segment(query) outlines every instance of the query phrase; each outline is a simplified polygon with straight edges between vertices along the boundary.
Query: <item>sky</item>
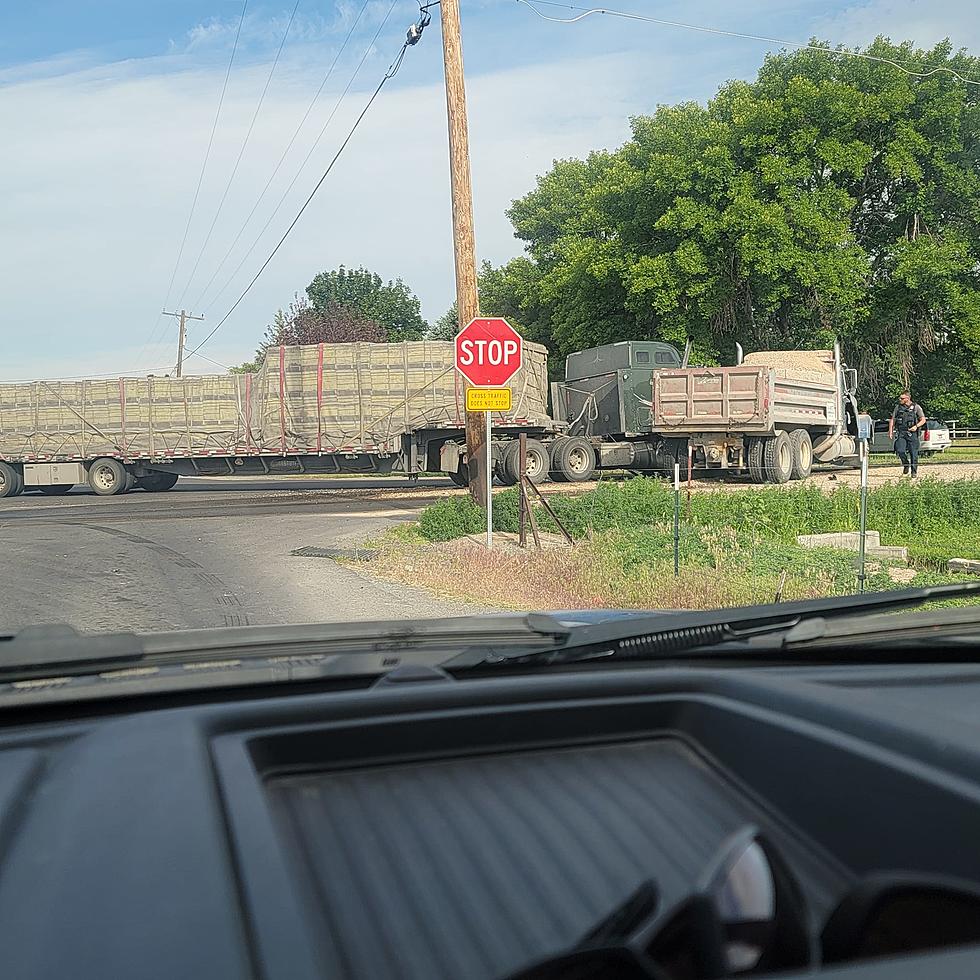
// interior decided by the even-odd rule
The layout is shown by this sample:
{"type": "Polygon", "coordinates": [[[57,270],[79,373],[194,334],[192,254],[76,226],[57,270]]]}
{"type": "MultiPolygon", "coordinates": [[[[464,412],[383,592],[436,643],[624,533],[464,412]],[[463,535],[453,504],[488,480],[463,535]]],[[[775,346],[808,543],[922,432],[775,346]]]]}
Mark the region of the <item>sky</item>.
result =
{"type": "MultiPolygon", "coordinates": [[[[37,0],[0,3],[0,282],[3,347],[0,381],[172,370],[178,326],[161,311],[184,308],[206,319],[188,324],[191,348],[222,319],[285,232],[393,59],[418,11],[417,0],[300,0],[288,28],[295,0],[246,0],[221,0],[37,0]]],[[[620,145],[629,136],[629,117],[684,100],[707,100],[730,78],[753,78],[765,54],[781,45],[596,15],[575,24],[550,23],[516,0],[461,0],[478,257],[499,264],[522,251],[504,211],[556,160],[620,145]]],[[[455,298],[446,122],[438,7],[432,23],[383,91],[285,243],[232,314],[186,369],[207,373],[250,359],[271,317],[324,268],[365,266],[387,279],[400,277],[418,294],[425,317],[435,320],[455,298]]],[[[957,45],[980,51],[980,23],[971,0],[615,0],[614,7],[669,20],[792,41],[865,44],[879,34],[928,46],[947,36],[957,45]]],[[[572,17],[577,12],[541,6],[546,17],[572,17]]]]}

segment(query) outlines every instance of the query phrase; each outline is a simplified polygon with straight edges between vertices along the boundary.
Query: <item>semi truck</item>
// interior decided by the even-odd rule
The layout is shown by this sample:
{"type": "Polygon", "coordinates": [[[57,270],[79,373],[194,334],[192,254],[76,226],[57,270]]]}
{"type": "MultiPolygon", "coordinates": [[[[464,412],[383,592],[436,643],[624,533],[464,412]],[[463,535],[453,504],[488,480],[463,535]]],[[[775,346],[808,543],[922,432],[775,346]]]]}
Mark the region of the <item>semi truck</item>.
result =
{"type": "MultiPolygon", "coordinates": [[[[141,377],[0,384],[0,498],[32,490],[55,496],[83,483],[102,496],[140,488],[154,493],[171,489],[182,475],[397,474],[445,473],[461,486],[468,484],[463,383],[455,370],[452,343],[421,341],[392,344],[351,343],[272,347],[254,373],[182,377],[141,377]]],[[[519,434],[526,434],[526,472],[529,479],[577,482],[591,479],[597,470],[667,471],[680,461],[685,468],[745,472],[761,483],[806,477],[814,460],[839,461],[854,455],[857,428],[856,374],[843,365],[839,351],[756,352],[732,367],[689,367],[674,346],[654,341],[628,341],[569,354],[561,381],[549,385],[546,348],[526,341],[522,366],[513,380],[513,409],[494,417],[492,454],[495,477],[503,485],[519,481],[519,434]]]]}

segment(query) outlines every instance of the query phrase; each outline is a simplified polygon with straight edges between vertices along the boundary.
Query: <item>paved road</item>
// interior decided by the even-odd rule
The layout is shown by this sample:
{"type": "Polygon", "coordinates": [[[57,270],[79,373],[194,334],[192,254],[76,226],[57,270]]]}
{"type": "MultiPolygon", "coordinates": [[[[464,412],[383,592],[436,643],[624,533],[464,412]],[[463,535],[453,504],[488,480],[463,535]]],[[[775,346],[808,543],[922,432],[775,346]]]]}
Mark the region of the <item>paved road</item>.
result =
{"type": "Polygon", "coordinates": [[[249,624],[399,618],[421,615],[449,615],[473,611],[400,586],[375,583],[329,559],[295,557],[290,552],[305,546],[345,547],[368,538],[390,524],[412,519],[432,497],[406,481],[328,480],[183,479],[171,493],[136,492],[119,497],[101,497],[79,490],[59,499],[30,494],[0,502],[0,631],[42,622],[65,622],[84,630],[136,629],[151,630],[249,624]]]}

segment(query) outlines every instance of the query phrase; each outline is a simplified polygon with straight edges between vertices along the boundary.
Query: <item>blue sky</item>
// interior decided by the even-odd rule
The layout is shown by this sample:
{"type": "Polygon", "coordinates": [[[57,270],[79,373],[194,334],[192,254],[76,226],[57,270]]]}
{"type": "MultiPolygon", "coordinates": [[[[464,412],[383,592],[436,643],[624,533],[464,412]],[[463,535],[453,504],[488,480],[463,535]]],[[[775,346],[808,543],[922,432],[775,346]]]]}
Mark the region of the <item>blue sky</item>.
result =
{"type": "MultiPolygon", "coordinates": [[[[175,326],[159,316],[193,197],[241,11],[241,0],[36,0],[0,4],[0,128],[6,144],[0,158],[0,280],[6,323],[0,379],[14,379],[164,368],[174,360],[175,326]]],[[[184,255],[166,303],[191,307],[207,319],[192,325],[191,344],[222,316],[288,225],[399,46],[418,9],[415,1],[367,0],[345,50],[338,54],[364,0],[302,0],[233,182],[227,185],[295,0],[251,0],[184,255]],[[335,57],[338,64],[235,250],[228,251],[335,57]],[[346,98],[339,98],[362,56],[365,60],[346,98]],[[316,138],[335,105],[337,114],[319,142],[316,138]],[[375,46],[369,43],[390,9],[375,46]]],[[[503,211],[558,159],[618,145],[628,136],[628,116],[681,100],[709,98],[728,78],[752,78],[770,44],[596,17],[570,27],[545,22],[514,0],[462,0],[479,256],[497,263],[521,251],[503,211]]],[[[425,316],[435,319],[453,299],[453,267],[438,11],[434,23],[374,107],[324,187],[255,287],[202,353],[227,364],[248,358],[273,315],[322,268],[364,264],[386,278],[400,276],[421,296],[425,316]]],[[[980,50],[980,23],[973,0],[771,0],[616,0],[617,7],[667,19],[803,42],[815,35],[836,43],[863,44],[879,33],[928,45],[947,35],[957,44],[980,50]]],[[[213,364],[194,358],[187,368],[211,372],[213,364]]]]}

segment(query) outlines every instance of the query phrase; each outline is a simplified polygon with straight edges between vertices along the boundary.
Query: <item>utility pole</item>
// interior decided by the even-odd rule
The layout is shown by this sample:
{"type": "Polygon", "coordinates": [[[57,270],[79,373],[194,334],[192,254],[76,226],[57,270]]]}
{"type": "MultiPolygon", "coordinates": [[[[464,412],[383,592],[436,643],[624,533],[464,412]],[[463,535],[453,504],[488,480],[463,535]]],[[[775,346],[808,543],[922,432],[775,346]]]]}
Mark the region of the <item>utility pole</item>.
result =
{"type": "Polygon", "coordinates": [[[189,314],[183,309],[179,313],[163,311],[163,315],[171,316],[179,318],[179,331],[178,348],[176,366],[176,378],[182,377],[182,367],[186,336],[186,320],[205,320],[204,315],[196,316],[189,314]]]}
{"type": "MultiPolygon", "coordinates": [[[[440,6],[449,137],[449,146],[456,288],[459,328],[463,328],[479,315],[472,194],[465,90],[462,54],[459,0],[441,0],[440,6]]],[[[482,507],[486,507],[486,427],[484,414],[480,412],[466,412],[466,435],[470,493],[475,503],[482,507]]]]}

